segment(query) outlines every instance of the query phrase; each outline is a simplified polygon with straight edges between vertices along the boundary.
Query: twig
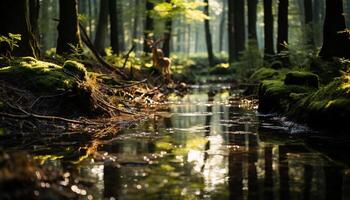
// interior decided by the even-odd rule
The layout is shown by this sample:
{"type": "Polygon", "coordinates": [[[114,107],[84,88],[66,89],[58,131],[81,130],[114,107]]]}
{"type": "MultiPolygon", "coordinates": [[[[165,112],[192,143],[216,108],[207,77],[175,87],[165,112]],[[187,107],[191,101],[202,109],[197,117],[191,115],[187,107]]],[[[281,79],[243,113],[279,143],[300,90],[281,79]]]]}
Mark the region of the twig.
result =
{"type": "Polygon", "coordinates": [[[126,66],[128,60],[131,52],[134,50],[135,46],[134,43],[132,47],[125,56],[125,58],[124,63],[122,68],[123,70],[126,66]]]}
{"type": "Polygon", "coordinates": [[[33,108],[33,107],[40,99],[47,98],[52,98],[61,96],[68,93],[68,91],[65,91],[65,92],[58,94],[55,95],[41,96],[36,99],[29,108],[33,108]]]}

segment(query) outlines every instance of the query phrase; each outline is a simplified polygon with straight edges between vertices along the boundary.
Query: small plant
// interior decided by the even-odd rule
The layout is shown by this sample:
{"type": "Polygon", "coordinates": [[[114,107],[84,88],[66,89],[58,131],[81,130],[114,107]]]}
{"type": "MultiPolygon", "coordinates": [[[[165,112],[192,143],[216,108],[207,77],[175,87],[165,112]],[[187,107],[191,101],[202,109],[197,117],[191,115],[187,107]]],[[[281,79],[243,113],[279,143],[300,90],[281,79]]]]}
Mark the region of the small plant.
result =
{"type": "Polygon", "coordinates": [[[8,44],[9,49],[5,54],[5,56],[11,57],[11,53],[13,52],[16,47],[19,47],[18,42],[19,44],[19,40],[20,42],[22,38],[21,39],[21,34],[15,34],[9,33],[8,36],[0,36],[0,44],[2,43],[6,43],[7,46],[8,44]]]}

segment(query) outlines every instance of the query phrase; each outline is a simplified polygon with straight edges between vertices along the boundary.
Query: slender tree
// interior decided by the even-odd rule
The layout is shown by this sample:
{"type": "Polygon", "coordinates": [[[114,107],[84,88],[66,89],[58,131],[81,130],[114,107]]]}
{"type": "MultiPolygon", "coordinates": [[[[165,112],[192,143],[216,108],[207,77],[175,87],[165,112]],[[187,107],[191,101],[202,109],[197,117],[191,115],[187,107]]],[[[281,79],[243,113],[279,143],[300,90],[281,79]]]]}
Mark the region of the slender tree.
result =
{"type": "MultiPolygon", "coordinates": [[[[169,57],[170,55],[170,45],[172,29],[172,24],[173,22],[172,17],[169,17],[166,21],[165,26],[164,39],[163,48],[164,56],[169,57]]],[[[166,0],[167,4],[168,3],[172,2],[170,0],[166,0]]]]}
{"type": "MultiPolygon", "coordinates": [[[[29,2],[26,0],[12,0],[10,1],[0,1],[0,35],[4,36],[8,36],[9,33],[17,34],[21,34],[21,40],[19,43],[20,48],[15,48],[11,55],[16,56],[28,56],[39,57],[40,52],[38,46],[37,41],[33,32],[32,22],[36,27],[37,22],[34,21],[37,20],[37,13],[32,13],[33,10],[29,10],[29,2]]],[[[0,55],[7,55],[10,51],[10,46],[4,43],[0,43],[0,55]]]]}
{"type": "Polygon", "coordinates": [[[146,39],[148,38],[149,33],[153,31],[153,28],[154,24],[153,20],[151,16],[151,11],[153,10],[154,6],[154,4],[148,0],[146,0],[146,17],[144,29],[144,52],[149,53],[151,52],[151,50],[147,45],[146,39]]]}
{"type": "Polygon", "coordinates": [[[118,0],[117,0],[116,7],[117,5],[117,10],[116,8],[117,14],[117,22],[116,20],[119,37],[118,35],[119,48],[119,51],[125,51],[126,47],[125,40],[125,34],[123,14],[123,8],[122,1],[118,0]]]}
{"type": "Polygon", "coordinates": [[[77,0],[69,0],[71,1],[63,0],[59,0],[59,6],[60,10],[59,12],[60,16],[58,28],[57,53],[61,55],[73,53],[75,48],[80,48],[82,47],[79,28],[78,15],[78,7],[77,0]]]}
{"type": "Polygon", "coordinates": [[[314,28],[313,17],[313,9],[312,0],[304,0],[305,19],[306,35],[306,37],[307,41],[306,41],[309,46],[314,47],[315,43],[314,40],[314,36],[313,32],[314,28]]]}
{"type": "Polygon", "coordinates": [[[277,52],[280,53],[283,51],[286,51],[287,49],[285,44],[288,44],[288,11],[289,1],[287,0],[279,0],[278,11],[278,29],[277,48],[277,52]]]}
{"type": "Polygon", "coordinates": [[[225,32],[224,31],[227,26],[226,21],[227,14],[226,13],[227,2],[228,1],[224,0],[222,6],[223,4],[222,8],[222,12],[220,21],[219,36],[219,50],[221,53],[224,49],[224,40],[225,42],[224,34],[225,32]]]}
{"type": "Polygon", "coordinates": [[[118,22],[117,15],[117,1],[115,0],[109,0],[109,7],[110,25],[110,39],[112,50],[114,54],[118,54],[120,53],[119,38],[118,22]]]}
{"type": "Polygon", "coordinates": [[[272,5],[272,0],[264,0],[264,35],[265,33],[264,41],[265,45],[264,46],[264,57],[267,61],[271,59],[271,57],[275,55],[274,46],[274,41],[273,43],[274,37],[273,35],[274,31],[274,23],[272,5]]]}
{"type": "Polygon", "coordinates": [[[254,41],[257,45],[257,31],[256,27],[257,21],[257,10],[258,0],[248,0],[248,39],[254,41]]]}
{"type": "Polygon", "coordinates": [[[341,57],[350,58],[350,43],[349,34],[343,31],[346,29],[345,19],[343,13],[343,0],[326,0],[326,15],[324,23],[324,40],[322,48],[320,52],[320,56],[325,59],[330,59],[334,57],[341,57]]]}
{"type": "Polygon", "coordinates": [[[108,16],[109,4],[109,0],[100,0],[100,9],[96,32],[94,44],[96,48],[103,56],[105,53],[104,48],[105,50],[105,45],[108,29],[108,16]]]}
{"type": "MultiPolygon", "coordinates": [[[[205,30],[205,34],[207,49],[208,56],[209,66],[212,67],[215,65],[214,60],[214,56],[212,42],[212,38],[210,30],[210,26],[209,19],[205,19],[204,22],[205,30]]],[[[204,8],[204,12],[208,17],[209,15],[209,2],[208,0],[204,0],[204,4],[205,2],[206,4],[204,8]]]]}
{"type": "Polygon", "coordinates": [[[234,1],[230,0],[226,0],[228,1],[228,37],[229,45],[228,43],[229,53],[229,62],[230,64],[237,60],[237,57],[235,53],[236,46],[235,39],[234,19],[234,14],[233,16],[234,10],[234,1]]]}
{"type": "Polygon", "coordinates": [[[235,41],[236,45],[234,50],[235,56],[235,58],[239,58],[240,52],[244,51],[245,47],[245,40],[246,36],[245,25],[245,0],[234,0],[234,8],[233,12],[234,24],[234,29],[235,41]]]}

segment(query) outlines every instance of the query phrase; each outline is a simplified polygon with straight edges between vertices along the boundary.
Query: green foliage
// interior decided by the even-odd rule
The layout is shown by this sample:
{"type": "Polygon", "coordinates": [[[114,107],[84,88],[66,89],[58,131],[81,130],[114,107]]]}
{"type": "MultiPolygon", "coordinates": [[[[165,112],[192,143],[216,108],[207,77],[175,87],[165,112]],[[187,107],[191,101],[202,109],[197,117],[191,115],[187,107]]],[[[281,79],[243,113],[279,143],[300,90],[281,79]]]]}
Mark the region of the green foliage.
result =
{"type": "Polygon", "coordinates": [[[7,53],[11,54],[12,51],[17,47],[19,47],[18,43],[20,42],[22,38],[21,39],[21,34],[15,34],[9,33],[8,36],[1,36],[0,34],[0,44],[2,43],[6,43],[9,47],[9,52],[7,53]]]}
{"type": "Polygon", "coordinates": [[[287,73],[284,81],[285,85],[298,85],[316,88],[319,88],[319,78],[317,75],[310,72],[297,71],[293,71],[288,73],[287,73]]]}
{"type": "Polygon", "coordinates": [[[249,79],[250,82],[259,82],[264,80],[277,79],[277,78],[280,74],[280,72],[274,69],[268,68],[260,68],[251,75],[249,79]]]}
{"type": "Polygon", "coordinates": [[[198,21],[202,21],[210,18],[202,12],[199,8],[205,6],[205,3],[198,1],[175,0],[170,0],[172,1],[170,3],[166,2],[152,1],[156,4],[152,12],[152,16],[155,18],[161,18],[161,19],[174,17],[183,16],[187,22],[198,21]]]}

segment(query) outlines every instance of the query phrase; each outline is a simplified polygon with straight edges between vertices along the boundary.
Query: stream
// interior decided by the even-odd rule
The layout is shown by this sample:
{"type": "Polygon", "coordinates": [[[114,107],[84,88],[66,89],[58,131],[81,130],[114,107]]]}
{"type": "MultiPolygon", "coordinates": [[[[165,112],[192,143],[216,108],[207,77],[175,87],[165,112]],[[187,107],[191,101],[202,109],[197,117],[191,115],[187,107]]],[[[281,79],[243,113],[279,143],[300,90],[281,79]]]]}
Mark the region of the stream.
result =
{"type": "Polygon", "coordinates": [[[344,165],[334,161],[324,153],[314,150],[305,142],[304,135],[313,134],[303,127],[293,126],[288,126],[272,116],[264,116],[257,114],[255,104],[251,101],[242,99],[237,91],[225,84],[210,84],[206,85],[193,85],[190,93],[182,97],[171,94],[168,102],[160,107],[158,112],[152,119],[146,120],[135,126],[122,131],[115,136],[96,146],[100,159],[88,157],[78,164],[69,163],[58,160],[46,160],[44,165],[53,166],[95,181],[92,189],[85,194],[83,199],[116,199],[120,200],[155,199],[159,200],[186,199],[282,199],[350,199],[350,170],[344,165]]]}

